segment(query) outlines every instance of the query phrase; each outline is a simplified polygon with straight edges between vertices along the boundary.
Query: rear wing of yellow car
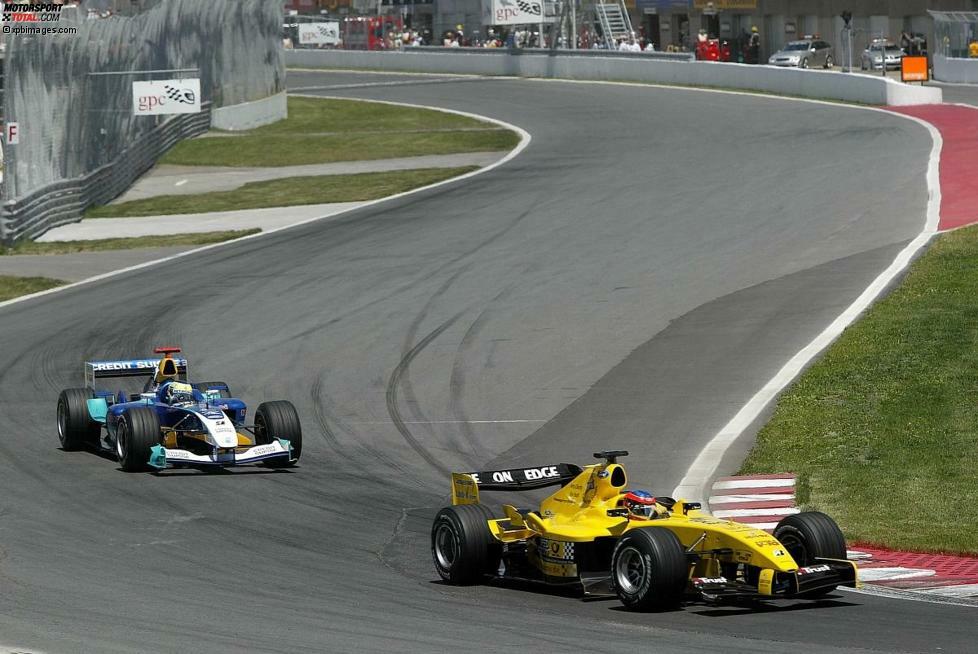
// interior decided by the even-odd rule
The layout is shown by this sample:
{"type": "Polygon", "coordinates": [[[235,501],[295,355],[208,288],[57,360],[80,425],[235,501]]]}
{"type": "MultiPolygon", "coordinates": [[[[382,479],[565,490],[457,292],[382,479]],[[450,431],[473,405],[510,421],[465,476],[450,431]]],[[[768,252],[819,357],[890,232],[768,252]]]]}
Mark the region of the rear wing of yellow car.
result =
{"type": "Polygon", "coordinates": [[[573,464],[562,463],[545,466],[464,473],[452,473],[452,505],[479,503],[479,490],[494,491],[523,491],[555,486],[565,486],[582,472],[582,468],[573,464]]]}

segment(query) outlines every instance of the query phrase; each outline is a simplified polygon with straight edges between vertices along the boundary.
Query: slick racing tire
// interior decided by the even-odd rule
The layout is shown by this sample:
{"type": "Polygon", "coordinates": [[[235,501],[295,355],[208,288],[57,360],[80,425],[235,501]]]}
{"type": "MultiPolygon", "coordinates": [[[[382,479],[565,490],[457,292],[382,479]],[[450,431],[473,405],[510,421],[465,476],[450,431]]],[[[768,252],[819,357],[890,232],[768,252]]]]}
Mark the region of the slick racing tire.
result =
{"type": "Polygon", "coordinates": [[[263,402],[258,408],[255,415],[254,433],[256,438],[256,444],[271,444],[275,438],[288,440],[292,447],[294,460],[290,461],[287,455],[266,460],[262,464],[268,467],[278,468],[289,467],[295,464],[301,455],[302,447],[302,435],[300,422],[298,414],[291,402],[283,400],[263,402]]]}
{"type": "Polygon", "coordinates": [[[612,556],[612,582],[618,597],[625,607],[639,611],[660,611],[676,608],[680,604],[687,580],[689,569],[682,545],[675,534],[664,528],[648,527],[633,530],[625,534],[617,543],[612,556]]]}
{"type": "Polygon", "coordinates": [[[222,381],[211,381],[209,382],[199,382],[192,384],[193,388],[202,392],[206,392],[208,388],[217,387],[223,387],[229,390],[220,390],[220,397],[225,399],[232,397],[229,387],[229,385],[222,381]]]}
{"type": "Polygon", "coordinates": [[[92,445],[97,444],[101,430],[101,425],[91,419],[86,402],[90,399],[94,398],[94,394],[87,388],[64,389],[60,394],[57,409],[58,434],[62,449],[69,451],[79,450],[87,444],[92,445]]]}
{"type": "MultiPolygon", "coordinates": [[[[774,531],[774,537],[782,544],[798,565],[803,567],[814,564],[816,558],[846,559],[846,545],[842,531],[831,517],[823,513],[814,511],[789,515],[780,521],[774,531]]],[[[799,597],[812,598],[820,597],[834,591],[836,587],[832,586],[800,594],[799,597]]]]}
{"type": "Polygon", "coordinates": [[[495,517],[488,508],[479,504],[448,506],[440,510],[434,520],[431,533],[432,556],[436,570],[443,580],[454,585],[466,585],[478,583],[487,577],[497,573],[501,556],[501,545],[493,536],[487,522],[495,517]]]}
{"type": "Polygon", "coordinates": [[[141,472],[150,470],[149,461],[151,454],[152,447],[159,444],[161,439],[161,431],[158,417],[154,409],[147,407],[136,407],[128,409],[121,417],[116,429],[116,453],[123,470],[127,472],[141,472]]]}

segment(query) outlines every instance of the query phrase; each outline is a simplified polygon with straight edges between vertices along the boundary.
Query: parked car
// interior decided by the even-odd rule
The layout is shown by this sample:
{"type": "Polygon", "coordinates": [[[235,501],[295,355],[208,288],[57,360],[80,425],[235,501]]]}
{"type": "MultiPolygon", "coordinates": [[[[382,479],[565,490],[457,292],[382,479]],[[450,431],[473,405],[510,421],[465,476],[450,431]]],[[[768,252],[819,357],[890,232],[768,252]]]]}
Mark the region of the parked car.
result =
{"type": "Polygon", "coordinates": [[[879,70],[883,67],[885,57],[885,65],[887,70],[895,70],[900,68],[902,59],[905,53],[900,47],[892,43],[875,41],[867,49],[863,51],[861,58],[861,69],[866,70],[870,69],[879,70]]]}
{"type": "Polygon", "coordinates": [[[834,62],[833,49],[829,43],[816,38],[791,41],[782,49],[771,56],[768,63],[776,66],[806,68],[821,66],[825,68],[831,68],[834,62]]]}

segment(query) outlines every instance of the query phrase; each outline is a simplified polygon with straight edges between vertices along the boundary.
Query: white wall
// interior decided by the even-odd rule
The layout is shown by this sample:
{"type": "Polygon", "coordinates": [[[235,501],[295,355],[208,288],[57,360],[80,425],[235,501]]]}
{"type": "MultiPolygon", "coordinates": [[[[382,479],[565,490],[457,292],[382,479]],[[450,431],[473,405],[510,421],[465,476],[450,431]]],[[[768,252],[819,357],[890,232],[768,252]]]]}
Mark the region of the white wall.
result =
{"type": "Polygon", "coordinates": [[[586,56],[536,54],[526,51],[520,54],[430,50],[397,52],[376,52],[293,50],[285,52],[287,66],[495,75],[586,80],[633,81],[709,87],[731,88],[818,99],[837,100],[877,105],[939,104],[942,100],[941,88],[904,84],[884,77],[819,70],[803,70],[731,63],[672,61],[631,57],[624,58],[595,54],[586,56]]]}

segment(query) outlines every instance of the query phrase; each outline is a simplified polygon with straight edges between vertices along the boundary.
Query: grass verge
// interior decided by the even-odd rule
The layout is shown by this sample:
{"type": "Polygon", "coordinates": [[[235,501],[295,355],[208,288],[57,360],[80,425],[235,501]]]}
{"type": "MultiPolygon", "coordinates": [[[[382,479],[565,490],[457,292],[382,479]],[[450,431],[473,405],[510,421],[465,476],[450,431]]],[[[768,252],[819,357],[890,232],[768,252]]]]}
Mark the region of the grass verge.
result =
{"type": "Polygon", "coordinates": [[[509,150],[518,144],[519,136],[513,131],[467,117],[431,110],[347,100],[288,98],[289,117],[277,123],[246,132],[183,141],[168,152],[160,163],[184,165],[247,167],[281,166],[405,157],[426,155],[509,150]]]}
{"type": "Polygon", "coordinates": [[[385,172],[286,178],[275,180],[248,183],[237,189],[190,195],[160,196],[93,208],[86,212],[85,218],[125,217],[181,214],[327,203],[365,201],[384,197],[454,177],[478,169],[474,165],[470,167],[419,169],[385,172]]]}
{"type": "Polygon", "coordinates": [[[204,245],[226,241],[260,232],[260,229],[248,229],[159,236],[151,236],[74,241],[46,242],[24,241],[10,248],[0,250],[1,255],[51,254],[67,254],[80,252],[178,246],[204,245]]]}
{"type": "Polygon", "coordinates": [[[740,472],[744,473],[794,471],[799,477],[799,504],[827,512],[836,518],[849,540],[909,550],[978,553],[975,526],[978,522],[978,405],[978,228],[969,228],[941,236],[914,265],[903,283],[846,331],[812,367],[781,397],[772,420],[759,432],[757,443],[740,472]]]}
{"type": "Polygon", "coordinates": [[[6,301],[21,296],[50,289],[67,283],[65,281],[43,277],[20,277],[16,276],[0,275],[0,301],[6,301]]]}

